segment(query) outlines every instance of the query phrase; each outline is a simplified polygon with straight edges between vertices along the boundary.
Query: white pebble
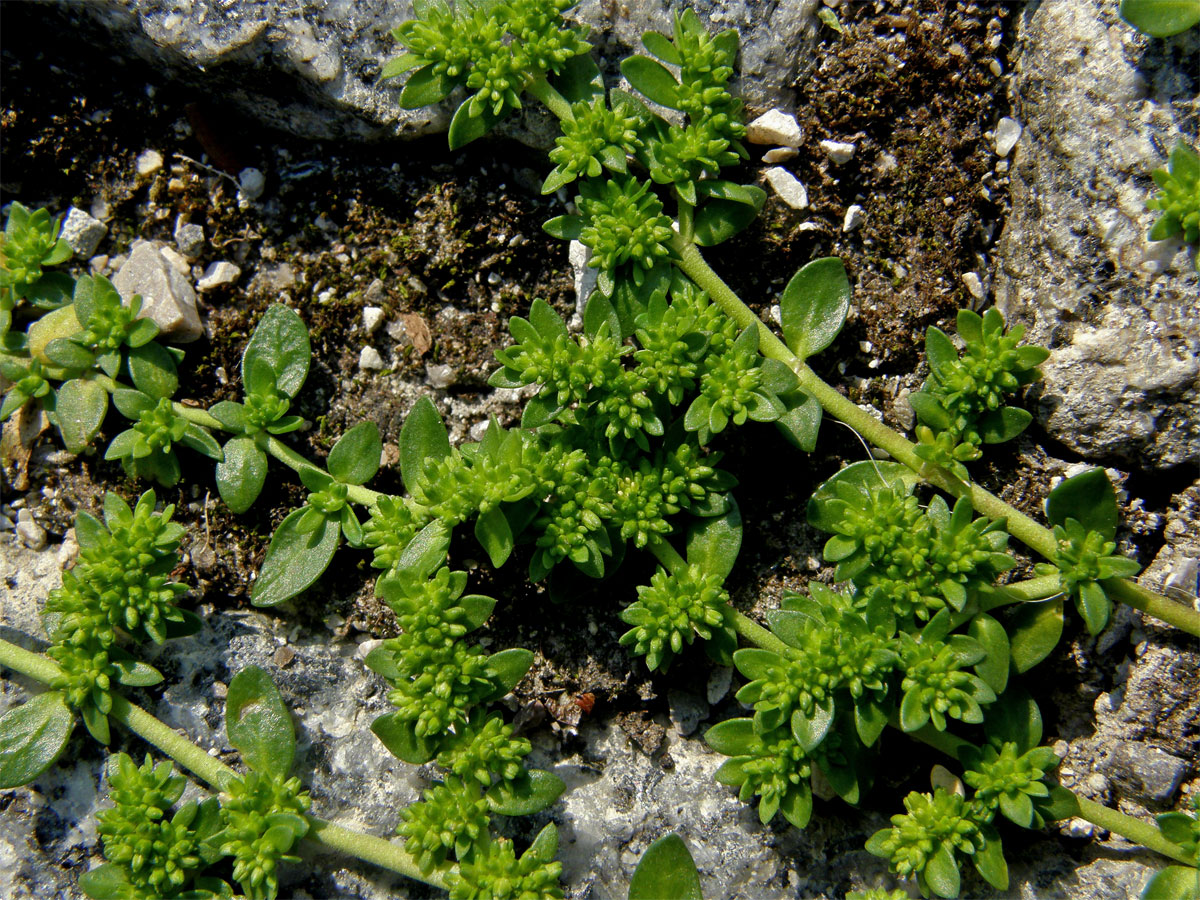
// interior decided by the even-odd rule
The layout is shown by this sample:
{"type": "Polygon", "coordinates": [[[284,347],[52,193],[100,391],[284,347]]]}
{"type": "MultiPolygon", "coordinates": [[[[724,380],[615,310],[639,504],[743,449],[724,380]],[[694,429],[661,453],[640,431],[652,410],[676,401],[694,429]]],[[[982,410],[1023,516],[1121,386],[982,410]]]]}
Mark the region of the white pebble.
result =
{"type": "Polygon", "coordinates": [[[798,150],[790,147],[778,147],[765,152],[762,158],[764,162],[772,165],[785,162],[798,156],[798,150]]]}
{"type": "Polygon", "coordinates": [[[984,297],[984,289],[979,275],[973,272],[966,272],[961,277],[963,282],[969,293],[977,300],[982,300],[984,297]]]}
{"type": "Polygon", "coordinates": [[[861,226],[865,218],[863,207],[857,204],[853,204],[847,210],[844,219],[842,228],[843,232],[849,232],[854,230],[861,226]]]}
{"type": "Polygon", "coordinates": [[[372,334],[379,328],[383,321],[384,317],[384,311],[381,307],[373,306],[367,306],[363,308],[363,317],[364,329],[368,334],[372,334]]]}
{"type": "Polygon", "coordinates": [[[426,368],[426,374],[429,384],[436,389],[444,389],[449,387],[455,383],[457,379],[456,373],[451,366],[444,364],[429,364],[426,368]]]}
{"type": "Polygon", "coordinates": [[[358,364],[360,369],[370,371],[378,371],[384,369],[384,360],[376,349],[370,346],[364,346],[360,353],[358,364]]]}
{"type": "Polygon", "coordinates": [[[45,548],[48,542],[46,531],[38,524],[29,510],[24,508],[18,511],[16,530],[22,541],[30,550],[39,551],[45,548]]]}
{"type": "Polygon", "coordinates": [[[145,150],[137,157],[136,164],[136,171],[139,176],[147,177],[152,175],[161,169],[163,165],[163,157],[158,151],[152,150],[145,150]]]}
{"type": "Polygon", "coordinates": [[[786,114],[774,108],[748,124],[746,138],[750,143],[780,145],[790,147],[799,147],[802,139],[802,131],[794,116],[786,114]]]}
{"type": "Polygon", "coordinates": [[[765,172],[766,178],[777,195],[786,203],[794,209],[805,209],[809,204],[807,191],[803,184],[787,170],[781,167],[772,167],[765,172]]]}
{"type": "Polygon", "coordinates": [[[197,283],[197,289],[202,292],[208,291],[223,285],[233,284],[241,274],[240,267],[228,261],[218,261],[209,265],[203,276],[197,283]]]}
{"type": "Polygon", "coordinates": [[[822,140],[819,145],[821,149],[830,160],[837,165],[842,165],[850,161],[853,157],[857,146],[853,143],[828,140],[822,140]]]}
{"type": "Polygon", "coordinates": [[[1022,130],[1021,124],[1010,117],[1005,117],[1000,119],[997,125],[995,135],[995,150],[998,156],[1005,157],[1012,151],[1021,136],[1022,130]]]}

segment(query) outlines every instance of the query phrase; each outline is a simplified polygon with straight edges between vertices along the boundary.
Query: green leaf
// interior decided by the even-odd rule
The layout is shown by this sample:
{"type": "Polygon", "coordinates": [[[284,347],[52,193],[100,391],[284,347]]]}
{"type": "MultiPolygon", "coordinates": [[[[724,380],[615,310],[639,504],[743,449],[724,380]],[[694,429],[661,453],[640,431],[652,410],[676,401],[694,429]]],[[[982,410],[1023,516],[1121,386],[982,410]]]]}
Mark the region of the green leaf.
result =
{"type": "Polygon", "coordinates": [[[843,327],[849,308],[851,286],[842,260],[836,257],[827,257],[810,262],[799,270],[788,283],[780,298],[781,325],[787,345],[801,358],[808,358],[829,346],[843,327]]]}
{"type": "Polygon", "coordinates": [[[978,420],[978,428],[984,442],[989,444],[1002,443],[1014,438],[1024,431],[1032,421],[1032,415],[1026,410],[1016,407],[1008,406],[986,412],[978,420]]]}
{"type": "Polygon", "coordinates": [[[255,772],[285,778],[291,769],[295,751],[295,734],[291,716],[269,674],[259,666],[248,666],[237,673],[229,683],[226,707],[226,731],[231,745],[238,750],[247,766],[255,772]]]}
{"type": "Polygon", "coordinates": [[[729,510],[723,515],[710,517],[693,522],[688,529],[686,559],[690,565],[698,565],[704,573],[727,578],[735,564],[741,545],[743,527],[739,509],[731,497],[729,510]]]}
{"type": "Polygon", "coordinates": [[[58,388],[55,409],[58,424],[66,449],[77,454],[88,447],[99,431],[108,409],[108,393],[98,382],[72,378],[58,388]]]}
{"type": "Polygon", "coordinates": [[[80,875],[77,884],[79,890],[92,900],[124,900],[133,895],[133,888],[124,867],[109,863],[105,863],[80,875]]]}
{"type": "Polygon", "coordinates": [[[806,753],[810,753],[816,749],[828,733],[833,721],[835,707],[832,696],[827,696],[822,703],[814,703],[812,716],[805,716],[801,710],[793,711],[790,724],[793,737],[806,753]]]}
{"type": "Polygon", "coordinates": [[[511,648],[491,655],[488,659],[488,671],[493,680],[499,686],[493,696],[501,697],[515,688],[533,664],[534,656],[532,652],[523,648],[511,648]]]}
{"type": "Polygon", "coordinates": [[[251,595],[252,602],[258,606],[274,606],[295,596],[310,587],[327,568],[339,543],[340,529],[336,520],[326,520],[322,526],[310,532],[300,532],[297,527],[306,509],[293,510],[283,521],[273,535],[251,595]]]}
{"type": "Polygon", "coordinates": [[[1121,17],[1140,31],[1153,37],[1163,38],[1179,34],[1200,22],[1200,0],[1122,0],[1119,11],[1121,17]]]}
{"type": "Polygon", "coordinates": [[[1018,673],[1024,673],[1043,660],[1051,653],[1061,638],[1064,622],[1062,597],[1049,600],[1022,603],[1009,618],[1008,630],[1012,663],[1018,673]]]}
{"type": "Polygon", "coordinates": [[[1111,603],[1100,583],[1095,581],[1084,581],[1079,584],[1079,591],[1076,597],[1076,606],[1084,620],[1089,633],[1094,636],[1100,633],[1108,622],[1111,610],[1111,603]]]}
{"type": "Polygon", "coordinates": [[[36,695],[24,703],[9,710],[0,719],[0,789],[12,788],[28,783],[40,775],[54,763],[65,748],[74,720],[61,692],[53,691],[36,695]]]}
{"type": "Polygon", "coordinates": [[[94,354],[70,338],[56,338],[48,343],[44,350],[44,354],[53,364],[68,370],[80,370],[90,368],[95,360],[94,354]]]}
{"type": "Polygon", "coordinates": [[[874,745],[888,723],[889,709],[888,705],[874,699],[870,693],[866,693],[857,700],[854,707],[855,723],[855,729],[864,746],[869,747],[874,745]]]}
{"type": "Polygon", "coordinates": [[[586,102],[590,104],[595,97],[603,96],[604,88],[599,68],[589,53],[583,53],[572,57],[563,63],[557,74],[550,78],[550,84],[570,103],[586,102]]]}
{"type": "Polygon", "coordinates": [[[1040,744],[1043,732],[1043,723],[1039,707],[1028,691],[1015,682],[987,710],[986,730],[989,738],[1016,743],[1018,753],[1023,754],[1040,744]]]}
{"type": "Polygon", "coordinates": [[[434,65],[430,64],[414,71],[407,81],[400,95],[399,102],[404,109],[415,109],[440,102],[448,96],[456,85],[456,81],[434,71],[434,65]]]}
{"type": "Polygon", "coordinates": [[[575,215],[562,215],[551,219],[543,224],[543,230],[552,236],[561,240],[577,240],[582,232],[582,217],[575,215]]]}
{"type": "Polygon", "coordinates": [[[493,566],[498,568],[505,563],[512,551],[514,545],[512,529],[501,507],[494,507],[489,512],[479,515],[475,524],[474,533],[480,544],[488,554],[493,566]]]}
{"type": "Polygon", "coordinates": [[[1159,815],[1155,817],[1159,830],[1166,839],[1174,843],[1182,845],[1191,841],[1193,836],[1192,826],[1195,821],[1192,817],[1180,812],[1173,812],[1159,815]]]}
{"type": "Polygon", "coordinates": [[[919,690],[910,690],[904,694],[900,707],[900,719],[902,731],[911,733],[918,730],[927,724],[930,718],[929,710],[922,705],[919,690]]]}
{"type": "Polygon", "coordinates": [[[648,57],[637,55],[625,58],[621,64],[621,71],[632,87],[653,102],[671,109],[678,109],[680,104],[679,85],[674,76],[660,63],[648,57]]]}
{"type": "Polygon", "coordinates": [[[741,756],[749,753],[760,741],[750,718],[738,718],[724,721],[708,729],[704,736],[705,741],[713,750],[726,756],[741,756]]]}
{"type": "Polygon", "coordinates": [[[863,460],[845,467],[818,487],[810,499],[807,508],[807,517],[810,524],[824,531],[833,532],[841,518],[828,507],[829,501],[838,500],[838,484],[843,485],[861,493],[865,500],[867,493],[876,491],[881,487],[902,483],[911,488],[921,479],[905,465],[890,461],[863,460]]]}
{"type": "Polygon", "coordinates": [[[392,754],[403,761],[415,765],[421,765],[433,758],[434,752],[426,738],[416,735],[414,722],[404,722],[395,712],[378,716],[371,724],[371,729],[392,754]]]}
{"type": "Polygon", "coordinates": [[[361,485],[373,478],[380,466],[382,451],[382,442],[378,428],[373,422],[367,421],[358,424],[343,434],[331,450],[327,459],[327,467],[331,475],[339,482],[352,485],[361,485]]]}
{"type": "Polygon", "coordinates": [[[820,403],[809,394],[797,390],[784,399],[788,411],[776,421],[775,425],[788,441],[803,452],[810,453],[815,450],[823,412],[820,403]]]}
{"type": "Polygon", "coordinates": [[[1157,872],[1147,883],[1140,896],[1142,900],[1198,900],[1200,896],[1200,874],[1197,869],[1189,866],[1169,865],[1157,872]]]}
{"type": "Polygon", "coordinates": [[[660,838],[651,844],[643,855],[630,881],[629,900],[703,900],[698,870],[685,842],[676,834],[672,833],[660,838]]]}
{"type": "Polygon", "coordinates": [[[461,623],[468,631],[481,627],[491,615],[497,602],[495,598],[482,595],[468,595],[459,599],[457,605],[465,611],[465,615],[461,623]]]}
{"type": "Polygon", "coordinates": [[[694,217],[693,234],[696,243],[701,246],[714,246],[737,234],[750,224],[758,214],[766,198],[765,191],[755,186],[744,186],[753,196],[753,204],[716,199],[710,200],[698,209],[694,217]]]}
{"type": "Polygon", "coordinates": [[[311,352],[308,330],[300,316],[295,311],[277,304],[269,307],[256,328],[244,352],[242,362],[242,377],[246,392],[250,394],[270,394],[275,388],[293,399],[299,391],[307,376],[311,352]]]}
{"type": "Polygon", "coordinates": [[[540,831],[527,850],[522,856],[543,863],[549,863],[553,861],[558,851],[558,834],[556,825],[551,821],[540,831]]]}
{"type": "Polygon", "coordinates": [[[446,557],[450,543],[451,531],[442,521],[435,519],[423,528],[409,543],[401,554],[396,567],[400,571],[407,572],[419,579],[426,578],[442,565],[446,557]]]}
{"type": "Polygon", "coordinates": [[[486,108],[478,115],[473,116],[469,113],[472,102],[469,98],[459,106],[452,119],[448,132],[448,141],[450,150],[456,150],[484,136],[499,122],[502,116],[496,116],[490,107],[486,108]]]}
{"type": "Polygon", "coordinates": [[[557,775],[544,770],[534,769],[528,771],[528,778],[520,778],[510,781],[500,781],[486,791],[485,797],[493,813],[509,816],[531,815],[545,809],[554,803],[567,787],[557,775]]]}
{"type": "Polygon", "coordinates": [[[432,400],[426,395],[418,400],[401,428],[399,447],[401,474],[404,483],[410,490],[419,483],[424,461],[430,457],[440,460],[450,455],[451,450],[447,430],[432,400]]]}
{"type": "Polygon", "coordinates": [[[1047,519],[1053,525],[1065,526],[1067,518],[1074,518],[1082,524],[1085,529],[1097,531],[1110,541],[1115,535],[1119,515],[1115,491],[1104,469],[1093,468],[1063,481],[1054,488],[1047,497],[1045,506],[1047,519]]]}
{"type": "Polygon", "coordinates": [[[604,326],[608,324],[608,335],[614,339],[619,339],[621,332],[620,322],[615,309],[608,298],[597,292],[586,303],[583,318],[585,333],[592,338],[596,337],[604,326]]]}
{"type": "Polygon", "coordinates": [[[162,674],[156,669],[148,664],[131,657],[127,659],[110,659],[111,663],[118,672],[118,680],[120,684],[132,687],[141,687],[152,686],[159,683],[163,680],[162,674]]]}
{"type": "Polygon", "coordinates": [[[657,32],[645,32],[642,37],[642,44],[652,55],[669,64],[677,66],[682,65],[683,60],[674,44],[665,36],[657,32]]]}
{"type": "Polygon", "coordinates": [[[947,844],[942,843],[934,854],[928,858],[923,874],[925,882],[933,893],[944,898],[954,898],[958,896],[961,877],[953,851],[947,844]]]}
{"type": "Polygon", "coordinates": [[[173,396],[178,389],[179,384],[175,360],[167,350],[158,343],[151,342],[129,350],[127,356],[131,378],[136,388],[154,399],[173,396]]]}
{"type": "Polygon", "coordinates": [[[981,824],[981,832],[986,840],[982,849],[977,851],[972,857],[974,865],[980,876],[997,890],[1003,892],[1007,891],[1009,886],[1009,877],[1007,865],[1003,852],[1000,836],[993,826],[981,824]]]}
{"type": "Polygon", "coordinates": [[[969,635],[981,644],[986,653],[985,658],[975,666],[976,673],[998,695],[1004,692],[1007,683],[1010,664],[1010,647],[1007,633],[1001,623],[987,614],[979,614],[970,622],[969,635]]]}
{"type": "Polygon", "coordinates": [[[416,67],[417,63],[420,58],[414,54],[406,52],[388,61],[384,66],[380,74],[381,79],[396,77],[416,67]]]}
{"type": "Polygon", "coordinates": [[[1050,795],[1048,799],[1039,799],[1035,804],[1039,813],[1048,821],[1055,821],[1080,816],[1080,809],[1078,799],[1074,793],[1060,785],[1055,784],[1050,786],[1050,795]]]}
{"type": "Polygon", "coordinates": [[[238,436],[229,440],[223,447],[224,459],[216,465],[216,482],[222,499],[232,512],[239,514],[248,510],[260,494],[269,468],[267,455],[251,437],[238,436]]]}

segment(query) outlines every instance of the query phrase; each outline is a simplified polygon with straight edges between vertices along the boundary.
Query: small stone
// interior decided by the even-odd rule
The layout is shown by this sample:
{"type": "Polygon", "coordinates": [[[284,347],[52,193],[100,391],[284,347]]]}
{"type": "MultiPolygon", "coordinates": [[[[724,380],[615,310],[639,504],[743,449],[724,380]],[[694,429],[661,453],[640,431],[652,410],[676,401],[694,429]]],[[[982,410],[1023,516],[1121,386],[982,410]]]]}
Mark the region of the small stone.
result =
{"type": "MultiPolygon", "coordinates": [[[[188,279],[181,274],[171,260],[161,252],[161,245],[154,242],[140,240],[135,242],[128,257],[120,266],[112,281],[125,303],[129,303],[135,294],[141,296],[143,302],[141,316],[154,320],[165,336],[178,343],[193,341],[201,336],[203,329],[196,306],[196,295],[188,279]]],[[[115,258],[111,264],[117,265],[115,258]]]]}
{"type": "Polygon", "coordinates": [[[444,389],[449,387],[456,383],[457,379],[457,374],[451,366],[444,364],[429,364],[426,368],[426,377],[429,384],[436,389],[444,389]]]}
{"type": "Polygon", "coordinates": [[[714,668],[710,674],[707,684],[706,696],[709,703],[714,705],[720,702],[727,695],[731,685],[733,669],[729,666],[719,666],[714,668]]]}
{"type": "Polygon", "coordinates": [[[1022,133],[1022,125],[1010,117],[1003,117],[998,122],[995,133],[995,151],[998,156],[1005,157],[1013,150],[1022,133]]]}
{"type": "Polygon", "coordinates": [[[569,262],[573,269],[576,300],[577,313],[581,318],[584,305],[595,289],[599,273],[598,269],[588,266],[591,256],[591,249],[578,240],[572,240],[569,245],[569,262]]]}
{"type": "Polygon", "coordinates": [[[136,164],[136,170],[138,175],[144,177],[148,177],[159,171],[163,165],[163,157],[158,151],[152,150],[145,150],[137,157],[136,164]]]}
{"type": "Polygon", "coordinates": [[[250,201],[258,199],[263,193],[265,186],[265,177],[261,171],[252,167],[241,170],[238,177],[240,197],[250,201]]]}
{"type": "Polygon", "coordinates": [[[1095,834],[1095,827],[1092,823],[1077,817],[1073,817],[1063,826],[1062,830],[1065,835],[1077,839],[1089,839],[1095,834]]]}
{"type": "Polygon", "coordinates": [[[973,272],[966,272],[961,277],[964,285],[973,298],[981,301],[984,297],[984,289],[980,278],[978,274],[973,272]]]}
{"type": "Polygon", "coordinates": [[[238,266],[227,261],[218,261],[209,265],[203,276],[197,283],[197,288],[202,292],[209,291],[221,286],[232,284],[240,277],[241,271],[238,266]]]}
{"type": "Polygon", "coordinates": [[[89,261],[89,269],[94,274],[101,274],[107,269],[109,262],[109,256],[101,254],[93,257],[89,261]]]}
{"type": "Polygon", "coordinates": [[[41,551],[47,546],[48,540],[46,531],[37,523],[29,509],[23,508],[18,511],[16,530],[25,546],[34,551],[41,551]]]}
{"type": "Polygon", "coordinates": [[[384,319],[384,311],[381,307],[375,306],[365,306],[362,311],[363,317],[364,330],[369,334],[374,334],[382,324],[384,319]]]}
{"type": "Polygon", "coordinates": [[[819,144],[820,148],[833,163],[840,166],[850,161],[853,157],[857,146],[853,143],[828,140],[822,140],[819,144]]]}
{"type": "Polygon", "coordinates": [[[368,345],[361,349],[358,364],[360,369],[368,371],[377,371],[382,370],[385,366],[384,360],[378,351],[373,347],[368,345]]]}
{"type": "Polygon", "coordinates": [[[865,218],[863,207],[857,204],[853,204],[847,210],[844,219],[842,228],[843,232],[849,232],[854,230],[861,226],[865,218]]]}
{"type": "Polygon", "coordinates": [[[85,259],[93,256],[108,228],[102,222],[76,207],[71,207],[62,225],[61,236],[71,247],[76,258],[85,259]]]}
{"type": "Polygon", "coordinates": [[[203,226],[193,223],[186,223],[181,220],[177,220],[174,236],[175,243],[180,252],[188,259],[193,260],[200,256],[205,246],[205,238],[203,226]]]}
{"type": "Polygon", "coordinates": [[[769,150],[764,153],[762,158],[764,162],[772,165],[785,162],[798,156],[798,150],[788,147],[781,147],[769,150]]]}
{"type": "Polygon", "coordinates": [[[802,131],[794,116],[785,113],[777,109],[772,109],[747,125],[746,138],[750,143],[780,145],[790,147],[799,147],[802,139],[802,131]]]}
{"type": "Polygon", "coordinates": [[[1140,798],[1159,803],[1169,802],[1174,796],[1187,772],[1188,763],[1184,760],[1174,756],[1161,749],[1138,742],[1127,741],[1120,744],[1109,760],[1109,766],[1113,777],[1138,793],[1140,798]]]}
{"type": "Polygon", "coordinates": [[[290,646],[284,645],[275,652],[272,658],[274,664],[281,668],[285,668],[291,664],[296,657],[296,653],[290,646]]]}
{"type": "Polygon", "coordinates": [[[495,272],[490,272],[487,277],[487,283],[491,286],[496,286],[500,284],[502,280],[500,275],[495,272]]]}
{"type": "Polygon", "coordinates": [[[795,209],[805,209],[809,204],[807,191],[804,185],[787,170],[781,167],[772,167],[765,172],[766,178],[775,192],[786,204],[795,209]]]}
{"type": "Polygon", "coordinates": [[[158,249],[164,259],[184,278],[190,278],[191,274],[191,268],[187,260],[180,254],[168,246],[163,245],[158,249]]]}
{"type": "Polygon", "coordinates": [[[692,734],[697,728],[701,719],[707,716],[709,711],[708,703],[703,699],[686,691],[672,690],[668,694],[668,701],[670,709],[670,715],[674,729],[679,735],[684,736],[692,734]]]}

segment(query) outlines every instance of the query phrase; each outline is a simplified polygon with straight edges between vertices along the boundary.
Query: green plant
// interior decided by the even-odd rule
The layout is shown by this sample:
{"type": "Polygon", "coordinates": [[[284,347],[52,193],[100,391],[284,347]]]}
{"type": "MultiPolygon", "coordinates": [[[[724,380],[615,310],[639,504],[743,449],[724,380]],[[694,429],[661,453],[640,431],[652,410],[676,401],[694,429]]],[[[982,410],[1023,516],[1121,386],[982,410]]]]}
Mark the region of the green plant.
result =
{"type": "Polygon", "coordinates": [[[1122,18],[1143,33],[1155,37],[1169,37],[1183,32],[1200,22],[1200,0],[1122,0],[1119,11],[1122,18]]]}
{"type": "MultiPolygon", "coordinates": [[[[1151,175],[1161,190],[1146,202],[1147,208],[1162,213],[1153,226],[1148,236],[1151,241],[1163,240],[1179,234],[1185,242],[1195,245],[1200,243],[1200,155],[1180,139],[1171,152],[1168,167],[1155,170],[1151,175]]],[[[1200,6],[1196,14],[1200,22],[1200,6]]]]}
{"type": "MultiPolygon", "coordinates": [[[[550,220],[547,232],[587,244],[599,279],[576,336],[545,301],[508,322],[515,344],[498,351],[494,386],[535,388],[517,429],[491,422],[482,440],[454,446],[432,401],[418,400],[397,437],[404,496],[372,491],[384,443],[374,422],[349,427],[318,466],[281,440],[304,423],[288,411],[306,381],[312,348],[302,317],[281,305],[267,310],[242,354],[242,398],[201,409],[176,401],[175,359],[98,278],[75,281],[69,305],[36,318],[2,361],[23,372],[4,405],[47,402],[65,439],[81,447],[95,437],[109,404],[135,423],[108,447],[133,476],[174,483],[190,468],[189,449],[217,460],[217,487],[231,510],[245,511],[260,495],[272,457],[296,471],[310,495],[278,524],[250,598],[274,607],[310,588],[345,543],[372,549],[377,594],[393,611],[401,633],[372,650],[365,663],[385,680],[392,709],[370,727],[399,760],[436,766],[424,798],[401,813],[400,844],[340,832],[308,814],[307,795],[290,775],[295,742],[286,708],[264,673],[247,669],[230,684],[226,730],[250,772],[237,775],[125,701],[113,686],[158,680],[118,651],[126,632],[160,641],[197,623],[176,609],[167,580],[179,535],[153,516],[153,494],[103,525],[80,513],[80,547],[115,541],[142,548],[110,568],[127,592],[74,585],[50,605],[50,659],[0,642],[0,662],[57,687],[6,714],[0,749],[0,786],[28,782],[62,753],[76,709],[93,735],[107,742],[109,717],[132,728],[218,789],[215,830],[191,840],[203,815],[176,810],[168,821],[174,854],[111,876],[123,884],[200,885],[202,867],[226,856],[245,894],[270,898],[297,839],[329,843],[461,896],[561,896],[552,826],[522,852],[495,833],[491,817],[527,815],[549,807],[566,787],[553,773],[525,767],[530,746],[492,705],[520,682],[535,657],[522,647],[490,652],[467,638],[493,614],[495,600],[466,592],[470,576],[449,566],[451,542],[464,525],[495,567],[520,553],[554,597],[570,597],[578,577],[609,577],[632,552],[649,551],[661,567],[621,616],[632,628],[620,639],[658,670],[696,641],[747,678],[737,695],[754,712],[708,730],[709,745],[730,758],[717,773],[769,822],[778,812],[799,828],[809,823],[816,776],[852,805],[867,796],[879,747],[900,733],[946,752],[963,772],[955,787],[908,795],[905,812],[868,844],[926,893],[957,894],[965,860],[1000,890],[1008,883],[997,818],[1028,828],[1080,814],[1186,864],[1192,859],[1171,835],[1070,794],[1052,781],[1057,758],[1041,744],[1041,715],[1017,677],[1049,656],[1063,633],[1063,595],[1072,596],[1090,630],[1100,630],[1117,600],[1200,635],[1200,616],[1125,579],[1138,565],[1116,553],[1117,498],[1102,469],[1083,473],[1051,491],[1046,528],[982,489],[966,467],[987,445],[1016,437],[1032,418],[1009,400],[1037,377],[1047,351],[1026,345],[996,311],[959,316],[962,352],[937,328],[926,336],[931,376],[913,403],[921,422],[914,445],[818,379],[806,360],[832,346],[849,312],[850,281],[839,259],[812,260],[780,295],[781,342],[703,261],[699,248],[723,242],[754,220],[765,194],[719,175],[742,158],[740,104],[728,90],[739,41],[734,31],[709,36],[691,11],[677,16],[672,40],[650,33],[621,70],[643,98],[684,114],[670,123],[629,92],[605,92],[582,36],[562,23],[558,1],[516,0],[491,4],[418,4],[418,18],[396,31],[407,51],[384,75],[411,73],[401,95],[407,106],[441,101],[459,84],[470,90],[449,128],[453,147],[481,136],[530,92],[565,123],[544,189],[576,184],[578,211],[550,220]],[[797,448],[812,450],[827,412],[893,457],[851,465],[817,487],[807,510],[843,589],[810,583],[808,596],[789,594],[763,627],[730,607],[725,585],[740,552],[742,521],[716,446],[730,429],[771,422],[797,448]],[[1010,537],[1049,560],[1034,580],[1000,584],[1013,562],[1010,537]],[[982,740],[977,747],[954,734],[965,725],[982,740]]],[[[652,846],[630,895],[699,896],[698,877],[679,838],[652,846]]],[[[160,823],[179,797],[153,766],[136,776],[156,792],[160,823]]],[[[124,813],[110,817],[130,836],[150,832],[124,813]]]]}

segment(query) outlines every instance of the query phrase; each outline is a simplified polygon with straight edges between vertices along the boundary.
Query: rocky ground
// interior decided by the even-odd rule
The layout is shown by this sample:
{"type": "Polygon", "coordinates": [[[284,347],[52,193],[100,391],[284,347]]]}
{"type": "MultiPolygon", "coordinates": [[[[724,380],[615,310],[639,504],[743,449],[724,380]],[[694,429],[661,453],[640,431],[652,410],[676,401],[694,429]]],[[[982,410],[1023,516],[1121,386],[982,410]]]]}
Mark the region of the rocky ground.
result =
{"type": "MultiPolygon", "coordinates": [[[[920,348],[928,324],[951,329],[955,309],[996,304],[1054,350],[1045,384],[1026,399],[1039,421],[1012,447],[989,455],[976,477],[1015,506],[1036,515],[1052,480],[1082,463],[1106,465],[1122,487],[1126,543],[1153,582],[1194,597],[1200,545],[1200,325],[1194,264],[1177,244],[1147,245],[1149,173],[1181,132],[1196,141],[1198,37],[1147,40],[1120,22],[1108,0],[1023,5],[924,1],[833,5],[841,33],[816,16],[817,3],[697,2],[705,20],[743,33],[743,90],[753,116],[776,107],[799,121],[795,153],[762,143],[743,173],[771,194],[761,220],[709,259],[764,316],[795,268],[820,255],[842,256],[855,286],[852,320],[834,348],[816,361],[821,375],[901,429],[913,424],[905,396],[925,378],[920,348]]],[[[451,156],[444,149],[445,114],[400,112],[394,88],[377,85],[378,65],[394,50],[385,30],[408,13],[404,2],[174,4],[112,0],[87,6],[3,4],[2,201],[87,213],[105,228],[72,266],[114,277],[150,241],[180,258],[173,277],[197,293],[201,336],[187,347],[180,392],[205,405],[236,397],[240,349],[268,303],[290,302],[310,324],[315,360],[297,411],[314,423],[293,445],[316,458],[352,423],[375,420],[393,457],[400,424],[418,396],[433,396],[458,441],[476,435],[491,414],[513,425],[517,399],[485,386],[509,318],[542,296],[569,318],[577,303],[567,251],[540,230],[561,205],[539,194],[548,123],[530,113],[499,139],[451,156]]],[[[710,897],[841,897],[849,888],[891,884],[884,865],[861,848],[932,765],[927,754],[898,741],[864,811],[819,800],[809,829],[759,825],[756,814],[710,778],[721,760],[698,739],[706,726],[738,713],[730,672],[688,654],[666,676],[651,676],[616,643],[632,579],[559,606],[524,580],[521,559],[501,572],[474,568],[472,589],[501,598],[485,640],[538,651],[536,668],[508,700],[536,746],[534,763],[559,773],[569,790],[547,813],[511,826],[518,836],[557,821],[570,897],[622,898],[637,858],[652,839],[674,829],[688,840],[710,897]]],[[[220,505],[209,465],[195,457],[179,489],[159,492],[189,528],[180,577],[208,628],[155,658],[167,688],[136,692],[140,703],[208,749],[231,754],[220,723],[226,682],[245,664],[268,667],[297,713],[301,767],[321,816],[387,835],[429,774],[391,758],[366,727],[387,706],[380,681],[361,665],[374,640],[394,632],[392,614],[372,597],[367,555],[343,549],[330,573],[298,601],[262,612],[247,597],[273,528],[304,496],[304,488],[283,476],[241,517],[220,505]]],[[[1192,642],[1125,609],[1096,641],[1077,624],[1035,686],[1069,786],[1138,816],[1180,807],[1199,787],[1200,655],[1192,642]]],[[[35,418],[4,431],[1,635],[33,647],[44,639],[35,613],[73,550],[72,517],[111,490],[132,498],[143,488],[98,455],[68,455],[35,418]]],[[[732,585],[736,605],[754,615],[774,606],[781,592],[831,575],[801,511],[814,485],[863,452],[849,432],[827,424],[817,453],[805,459],[765,427],[724,445],[748,529],[732,585]]],[[[28,788],[0,793],[0,895],[72,897],[77,876],[100,859],[94,824],[102,749],[78,736],[59,766],[28,788]]],[[[1159,859],[1074,819],[1047,833],[1004,832],[1015,887],[1022,897],[1134,896],[1159,859]]],[[[333,856],[290,867],[283,891],[297,897],[435,896],[424,887],[333,856]]],[[[580,4],[609,72],[644,29],[669,22],[662,2],[580,4]]],[[[0,680],[0,711],[24,699],[30,684],[0,680]]],[[[372,486],[400,490],[394,465],[372,486]]]]}

